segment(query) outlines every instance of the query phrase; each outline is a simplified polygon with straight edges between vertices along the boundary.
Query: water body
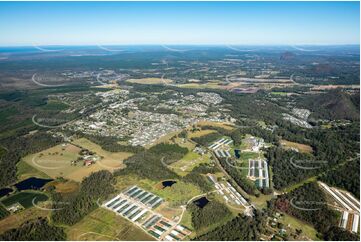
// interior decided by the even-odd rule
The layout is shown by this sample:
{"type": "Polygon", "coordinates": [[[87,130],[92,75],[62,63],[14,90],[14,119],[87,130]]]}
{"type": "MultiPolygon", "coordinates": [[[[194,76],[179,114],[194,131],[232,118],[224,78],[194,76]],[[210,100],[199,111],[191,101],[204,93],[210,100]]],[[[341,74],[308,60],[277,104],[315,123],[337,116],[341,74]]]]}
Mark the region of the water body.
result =
{"type": "Polygon", "coordinates": [[[0,189],[0,198],[5,196],[12,192],[14,190],[10,188],[2,188],[4,189],[0,189]]]}
{"type": "Polygon", "coordinates": [[[238,160],[240,157],[240,150],[236,149],[234,150],[235,154],[235,156],[238,160]]]}
{"type": "Polygon", "coordinates": [[[32,189],[37,190],[41,188],[46,184],[51,181],[53,181],[53,179],[45,179],[33,177],[27,179],[15,184],[15,187],[20,191],[32,189]]]}
{"type": "Polygon", "coordinates": [[[200,208],[202,208],[206,206],[209,202],[209,201],[206,197],[202,197],[198,199],[193,202],[193,203],[199,207],[200,208]]]}
{"type": "Polygon", "coordinates": [[[163,181],[162,184],[163,185],[163,189],[167,187],[171,187],[173,184],[177,183],[177,182],[173,180],[169,180],[167,181],[163,181]]]}

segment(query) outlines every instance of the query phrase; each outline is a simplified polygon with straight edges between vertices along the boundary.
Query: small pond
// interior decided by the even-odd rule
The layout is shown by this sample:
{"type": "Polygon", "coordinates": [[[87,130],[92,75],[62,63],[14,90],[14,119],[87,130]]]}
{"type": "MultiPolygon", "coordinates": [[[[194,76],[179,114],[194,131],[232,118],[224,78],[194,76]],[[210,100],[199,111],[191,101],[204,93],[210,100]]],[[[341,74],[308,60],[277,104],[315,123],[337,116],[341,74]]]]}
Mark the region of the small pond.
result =
{"type": "Polygon", "coordinates": [[[13,189],[9,188],[2,188],[4,189],[0,189],[0,198],[7,195],[13,191],[13,189]]]}
{"type": "Polygon", "coordinates": [[[234,150],[235,156],[238,160],[240,157],[240,150],[236,149],[234,150]]]}
{"type": "Polygon", "coordinates": [[[53,179],[46,179],[40,178],[32,177],[15,184],[14,186],[20,191],[32,189],[36,190],[41,188],[47,183],[51,181],[53,181],[53,179]]]}
{"type": "Polygon", "coordinates": [[[202,197],[198,199],[193,202],[193,203],[199,207],[199,208],[203,208],[205,206],[209,203],[209,201],[206,197],[202,197]]]}
{"type": "Polygon", "coordinates": [[[178,183],[176,181],[172,180],[166,180],[168,181],[163,181],[162,184],[163,188],[170,187],[176,183],[178,183]]]}

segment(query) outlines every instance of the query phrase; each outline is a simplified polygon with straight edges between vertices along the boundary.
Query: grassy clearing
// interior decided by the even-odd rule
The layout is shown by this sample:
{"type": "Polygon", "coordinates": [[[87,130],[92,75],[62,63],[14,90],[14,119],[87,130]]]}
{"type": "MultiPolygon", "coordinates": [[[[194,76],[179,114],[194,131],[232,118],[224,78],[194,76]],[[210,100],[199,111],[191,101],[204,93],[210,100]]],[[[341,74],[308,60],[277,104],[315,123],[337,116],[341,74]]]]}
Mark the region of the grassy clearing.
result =
{"type": "Polygon", "coordinates": [[[311,226],[287,214],[282,214],[284,215],[280,218],[280,222],[286,225],[286,226],[290,225],[293,228],[302,230],[304,234],[308,237],[313,240],[319,240],[316,235],[317,233],[317,231],[311,226]]]}
{"type": "Polygon", "coordinates": [[[79,189],[79,183],[70,180],[68,181],[62,182],[56,181],[52,181],[46,184],[45,187],[52,186],[54,186],[57,193],[65,194],[69,194],[75,192],[79,189]]]}
{"type": "Polygon", "coordinates": [[[188,132],[188,138],[200,137],[206,135],[207,135],[211,133],[215,133],[217,131],[213,130],[200,130],[198,131],[192,132],[188,132]]]}
{"type": "Polygon", "coordinates": [[[129,79],[125,81],[129,83],[144,84],[169,84],[174,82],[170,79],[154,78],[142,78],[140,79],[129,79]]]}
{"type": "Polygon", "coordinates": [[[183,215],[182,219],[180,223],[181,224],[188,228],[192,230],[194,230],[192,223],[192,216],[190,211],[186,210],[183,215]]]}
{"type": "Polygon", "coordinates": [[[102,161],[100,162],[106,166],[113,167],[117,169],[119,168],[123,168],[124,166],[122,162],[129,157],[133,155],[133,153],[125,152],[111,152],[104,150],[98,145],[84,138],[82,138],[74,141],[73,143],[91,151],[95,152],[98,155],[103,157],[102,161]]]}
{"type": "Polygon", "coordinates": [[[1,234],[6,231],[14,228],[18,228],[20,225],[29,220],[34,219],[40,217],[45,217],[49,216],[50,213],[51,212],[33,207],[28,209],[12,214],[1,220],[0,221],[0,234],[1,234]]]}
{"type": "Polygon", "coordinates": [[[169,202],[170,206],[177,206],[187,204],[185,203],[193,197],[202,194],[202,192],[198,187],[194,185],[189,183],[185,183],[181,181],[176,181],[178,182],[174,184],[170,187],[166,187],[162,189],[152,189],[152,192],[165,199],[165,201],[169,202]]]}
{"type": "Polygon", "coordinates": [[[102,208],[98,208],[76,224],[66,229],[68,240],[111,240],[134,241],[146,241],[153,240],[151,236],[146,233],[129,222],[125,219],[111,211],[102,208]]]}
{"type": "Polygon", "coordinates": [[[182,159],[168,166],[168,167],[179,175],[184,176],[190,173],[194,168],[200,164],[204,163],[208,163],[210,160],[211,155],[210,154],[200,155],[194,152],[188,152],[182,159]]]}
{"type": "Polygon", "coordinates": [[[182,88],[200,89],[221,89],[222,86],[218,85],[220,84],[214,83],[209,82],[207,83],[192,83],[182,84],[178,84],[177,87],[182,88]]]}
{"type": "Polygon", "coordinates": [[[257,208],[262,209],[267,207],[267,202],[271,200],[273,197],[272,193],[271,195],[266,195],[260,194],[259,197],[253,196],[249,196],[250,199],[252,204],[256,205],[257,208]]]}
{"type": "Polygon", "coordinates": [[[196,146],[194,142],[190,141],[189,139],[181,138],[176,138],[174,141],[174,143],[179,145],[180,146],[188,149],[189,150],[193,150],[195,147],[196,146]]]}
{"type": "Polygon", "coordinates": [[[294,148],[298,150],[303,153],[307,153],[311,154],[313,151],[312,147],[308,145],[294,142],[289,141],[285,140],[281,140],[280,142],[282,146],[286,149],[289,149],[294,148]]]}
{"type": "Polygon", "coordinates": [[[19,181],[24,180],[31,177],[44,178],[51,178],[51,177],[47,175],[47,174],[36,169],[27,163],[23,160],[19,160],[21,161],[17,163],[17,180],[19,181]]]}
{"type": "Polygon", "coordinates": [[[180,205],[184,204],[191,198],[202,193],[200,189],[196,186],[192,184],[183,182],[178,180],[174,180],[178,182],[169,187],[162,189],[161,182],[157,182],[150,180],[141,178],[135,175],[129,174],[130,175],[120,176],[116,177],[117,181],[115,185],[117,190],[123,190],[132,185],[136,185],[161,197],[167,202],[168,202],[170,207],[177,207],[180,205]]]}
{"type": "MultiPolygon", "coordinates": [[[[84,166],[83,162],[79,162],[75,165],[71,165],[71,161],[77,160],[80,156],[79,153],[81,149],[73,144],[62,145],[58,145],[43,151],[24,157],[23,160],[32,167],[44,173],[51,178],[63,177],[69,179],[80,182],[85,177],[96,171],[103,170],[107,170],[112,171],[124,167],[123,160],[132,155],[132,153],[124,152],[110,152],[103,150],[100,146],[93,143],[86,139],[82,139],[74,140],[74,144],[94,152],[102,158],[94,164],[88,166],[84,166]]],[[[18,174],[22,175],[31,173],[31,169],[27,167],[23,167],[23,170],[18,174]]]]}
{"type": "Polygon", "coordinates": [[[205,121],[201,121],[197,123],[197,126],[211,126],[218,127],[228,130],[233,130],[236,128],[232,125],[234,124],[223,122],[219,122],[205,121]]]}

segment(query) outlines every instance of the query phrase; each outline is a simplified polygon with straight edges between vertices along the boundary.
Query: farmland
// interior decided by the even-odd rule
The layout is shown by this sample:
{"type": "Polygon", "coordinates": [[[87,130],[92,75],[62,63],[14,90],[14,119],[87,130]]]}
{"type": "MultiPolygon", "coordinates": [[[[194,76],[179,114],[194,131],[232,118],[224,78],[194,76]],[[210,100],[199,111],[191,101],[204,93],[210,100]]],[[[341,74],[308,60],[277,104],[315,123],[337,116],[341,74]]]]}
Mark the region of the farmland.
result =
{"type": "Polygon", "coordinates": [[[80,181],[91,173],[97,171],[105,169],[112,171],[118,168],[124,168],[122,161],[133,154],[126,152],[110,152],[103,150],[100,146],[93,143],[86,139],[82,138],[74,141],[74,144],[58,145],[38,153],[26,156],[23,159],[27,164],[53,178],[62,177],[76,181],[80,181]],[[90,166],[86,166],[81,162],[73,164],[72,161],[75,161],[81,157],[79,154],[81,148],[89,150],[95,153],[101,157],[101,159],[90,166]]]}

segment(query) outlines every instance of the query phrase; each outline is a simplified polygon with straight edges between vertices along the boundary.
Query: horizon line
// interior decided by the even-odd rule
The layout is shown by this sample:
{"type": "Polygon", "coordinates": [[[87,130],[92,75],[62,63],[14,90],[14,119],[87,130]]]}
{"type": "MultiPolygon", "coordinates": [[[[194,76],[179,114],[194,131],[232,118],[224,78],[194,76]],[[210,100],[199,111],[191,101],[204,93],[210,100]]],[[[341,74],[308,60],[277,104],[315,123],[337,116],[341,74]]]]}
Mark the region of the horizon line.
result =
{"type": "Polygon", "coordinates": [[[40,47],[44,46],[52,47],[50,46],[57,47],[55,46],[64,47],[79,47],[86,46],[90,47],[95,46],[161,46],[159,47],[166,46],[210,46],[219,47],[226,46],[224,47],[231,46],[255,46],[260,47],[265,46],[263,47],[270,46],[326,46],[360,46],[360,43],[344,43],[338,44],[340,43],[314,44],[284,44],[286,43],[280,44],[228,44],[230,43],[224,44],[206,44],[208,43],[200,44],[188,44],[190,43],[182,44],[173,44],[155,43],[133,44],[105,44],[93,43],[91,44],[40,44],[34,45],[36,44],[16,45],[0,45],[0,48],[13,47],[40,47]]]}

